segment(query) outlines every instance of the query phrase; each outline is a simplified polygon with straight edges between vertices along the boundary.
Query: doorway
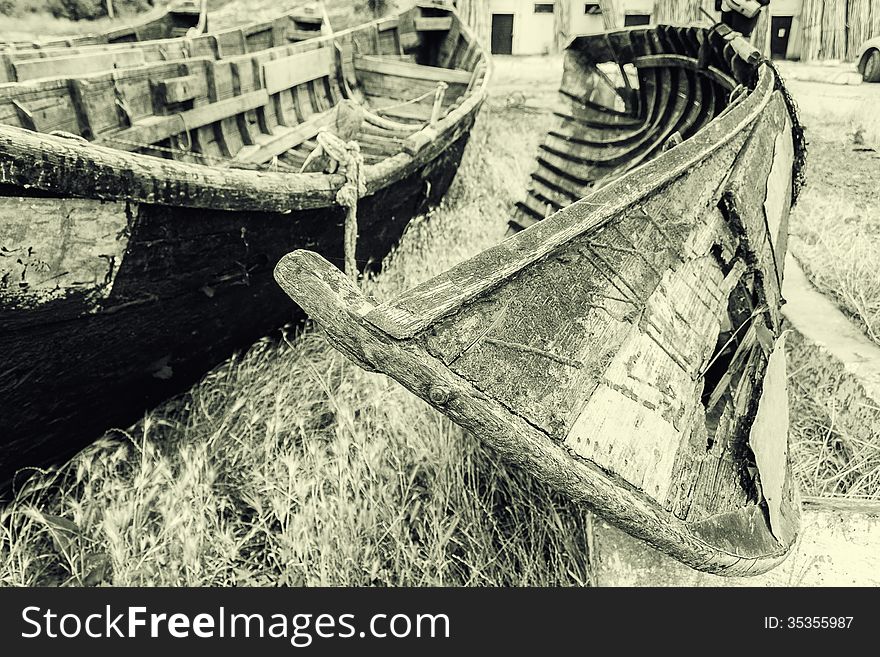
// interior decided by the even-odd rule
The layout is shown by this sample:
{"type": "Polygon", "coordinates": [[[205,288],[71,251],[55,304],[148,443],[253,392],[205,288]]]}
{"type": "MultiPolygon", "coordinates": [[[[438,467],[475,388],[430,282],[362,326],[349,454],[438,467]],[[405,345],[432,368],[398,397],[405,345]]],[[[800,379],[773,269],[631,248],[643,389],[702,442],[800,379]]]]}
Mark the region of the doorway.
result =
{"type": "Polygon", "coordinates": [[[786,58],[791,31],[793,16],[773,16],[771,20],[771,30],[770,49],[772,58],[782,59],[786,58]]]}
{"type": "Polygon", "coordinates": [[[507,55],[512,55],[513,30],[514,14],[492,14],[491,41],[491,50],[492,54],[507,55]]]}

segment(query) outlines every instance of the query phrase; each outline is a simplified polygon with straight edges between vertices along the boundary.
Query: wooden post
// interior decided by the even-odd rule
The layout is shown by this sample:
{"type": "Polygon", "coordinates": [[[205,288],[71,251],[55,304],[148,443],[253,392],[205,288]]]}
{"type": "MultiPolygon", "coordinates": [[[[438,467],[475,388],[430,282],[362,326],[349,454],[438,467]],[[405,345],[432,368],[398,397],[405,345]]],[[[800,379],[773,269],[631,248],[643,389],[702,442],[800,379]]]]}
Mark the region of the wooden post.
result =
{"type": "Polygon", "coordinates": [[[433,126],[439,119],[442,111],[443,103],[445,96],[445,92],[448,87],[447,83],[441,81],[438,85],[435,94],[430,123],[433,126]]]}
{"type": "Polygon", "coordinates": [[[564,0],[555,4],[554,11],[554,32],[556,51],[563,51],[571,35],[570,32],[570,4],[564,0]]]}

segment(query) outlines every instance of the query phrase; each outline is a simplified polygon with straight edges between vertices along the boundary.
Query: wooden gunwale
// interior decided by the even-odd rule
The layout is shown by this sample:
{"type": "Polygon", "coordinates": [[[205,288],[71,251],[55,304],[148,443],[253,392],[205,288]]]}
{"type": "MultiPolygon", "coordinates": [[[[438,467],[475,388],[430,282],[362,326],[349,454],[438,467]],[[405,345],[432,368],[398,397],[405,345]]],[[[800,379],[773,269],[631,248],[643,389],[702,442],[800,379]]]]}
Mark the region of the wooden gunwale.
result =
{"type": "MultiPolygon", "coordinates": [[[[275,27],[279,21],[301,22],[311,18],[288,12],[266,20],[197,35],[111,43],[97,43],[78,46],[18,49],[9,49],[0,52],[0,83],[19,82],[58,76],[52,67],[54,62],[69,66],[78,59],[98,58],[111,61],[107,68],[124,68],[154,61],[165,61],[179,57],[186,59],[208,56],[218,60],[232,58],[274,48],[280,48],[305,40],[288,28],[282,43],[282,32],[275,27]],[[270,43],[264,48],[251,49],[247,38],[271,31],[270,43]],[[225,53],[220,44],[233,38],[239,42],[233,53],[225,53]],[[126,58],[134,57],[136,53],[144,60],[140,63],[127,63],[126,58]],[[54,72],[40,75],[35,73],[47,68],[54,72]]],[[[318,38],[314,34],[306,39],[318,38]]]]}
{"type": "Polygon", "coordinates": [[[514,236],[435,278],[406,292],[398,298],[378,306],[364,318],[396,339],[408,339],[443,317],[454,313],[457,309],[503,280],[542,258],[577,236],[600,227],[617,214],[641,200],[658,187],[681,175],[729,142],[737,134],[755,122],[767,105],[774,90],[775,77],[766,66],[761,66],[757,86],[744,102],[725,116],[710,123],[702,131],[680,146],[677,153],[663,156],[634,168],[620,179],[571,205],[530,229],[532,237],[525,241],[514,236]],[[472,277],[466,286],[459,286],[454,280],[468,277],[468,273],[489,262],[499,263],[496,273],[490,278],[472,277]],[[434,289],[446,288],[451,292],[443,303],[426,306],[419,303],[434,289]]]}

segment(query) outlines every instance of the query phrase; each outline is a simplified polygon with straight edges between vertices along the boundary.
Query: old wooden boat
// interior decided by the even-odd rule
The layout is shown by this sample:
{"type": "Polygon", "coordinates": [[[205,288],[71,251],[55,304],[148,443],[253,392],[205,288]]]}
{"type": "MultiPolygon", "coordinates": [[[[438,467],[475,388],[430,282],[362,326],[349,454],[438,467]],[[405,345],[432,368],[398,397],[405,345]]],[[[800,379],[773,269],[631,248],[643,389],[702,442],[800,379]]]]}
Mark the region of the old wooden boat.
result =
{"type": "Polygon", "coordinates": [[[452,181],[486,90],[487,57],[450,9],[425,3],[396,16],[312,40],[222,59],[185,57],[107,73],[4,85],[0,95],[0,197],[0,480],[8,479],[18,468],[65,456],[110,426],[127,426],[151,404],[185,388],[219,361],[298,316],[272,279],[272,267],[284,253],[299,247],[315,249],[340,265],[347,253],[361,270],[377,268],[412,218],[440,201],[452,181]],[[360,236],[347,252],[344,234],[353,193],[360,236]],[[334,140],[342,142],[344,153],[333,160],[334,140]]]}
{"type": "Polygon", "coordinates": [[[330,28],[324,24],[323,15],[315,7],[305,6],[293,11],[252,23],[203,33],[200,26],[193,28],[183,36],[156,39],[67,46],[46,46],[39,48],[12,48],[0,49],[0,83],[17,82],[70,75],[80,76],[89,73],[142,66],[148,63],[189,58],[202,58],[221,59],[253,53],[318,37],[330,28]]]}
{"type": "Polygon", "coordinates": [[[58,47],[73,47],[97,44],[109,44],[171,38],[185,35],[192,30],[203,32],[207,26],[207,0],[177,0],[156,7],[133,20],[102,32],[73,35],[33,41],[21,40],[6,40],[0,37],[0,48],[25,49],[38,49],[58,47]]]}
{"type": "Polygon", "coordinates": [[[567,49],[561,93],[568,104],[541,146],[527,199],[517,205],[511,221],[517,232],[499,245],[386,303],[373,303],[321,256],[302,250],[284,257],[275,275],[289,295],[326,329],[331,342],[364,368],[387,373],[508,458],[623,529],[697,569],[730,575],[757,574],[784,559],[798,532],[799,504],[788,462],[786,382],[780,290],[789,210],[801,181],[804,141],[794,112],[775,70],[739,35],[720,25],[713,27],[641,27],[576,38],[567,49]]]}

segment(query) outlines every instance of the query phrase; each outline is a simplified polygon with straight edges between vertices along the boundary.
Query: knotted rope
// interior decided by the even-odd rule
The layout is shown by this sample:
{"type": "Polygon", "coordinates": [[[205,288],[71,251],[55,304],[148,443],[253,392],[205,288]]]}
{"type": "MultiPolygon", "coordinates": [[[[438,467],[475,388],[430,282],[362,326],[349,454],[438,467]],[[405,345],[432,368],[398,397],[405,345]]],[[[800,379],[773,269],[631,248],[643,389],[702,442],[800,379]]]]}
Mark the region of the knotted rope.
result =
{"type": "Polygon", "coordinates": [[[346,142],[331,132],[323,129],[316,135],[317,147],[309,154],[300,171],[305,171],[310,162],[324,153],[345,169],[346,183],[337,191],[336,202],[347,209],[344,230],[344,248],[345,272],[353,281],[357,280],[358,272],[355,258],[358,234],[357,215],[357,201],[366,194],[366,181],[363,173],[364,159],[357,141],[346,142]]]}

